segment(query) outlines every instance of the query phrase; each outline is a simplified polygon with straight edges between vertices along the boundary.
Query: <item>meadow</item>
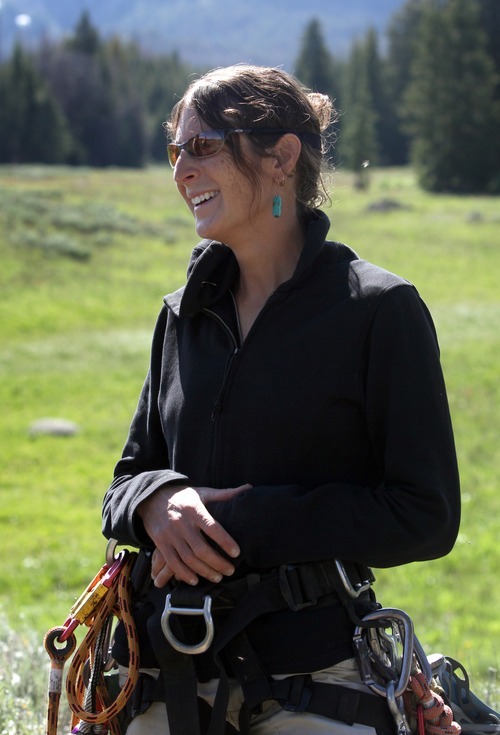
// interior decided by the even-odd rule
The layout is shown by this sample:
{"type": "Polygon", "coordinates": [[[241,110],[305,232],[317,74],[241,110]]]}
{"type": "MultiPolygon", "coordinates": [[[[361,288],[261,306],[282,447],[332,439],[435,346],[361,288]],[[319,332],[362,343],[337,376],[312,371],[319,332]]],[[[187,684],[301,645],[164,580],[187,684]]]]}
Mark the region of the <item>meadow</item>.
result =
{"type": "MultiPolygon", "coordinates": [[[[47,628],[63,623],[73,602],[104,562],[105,542],[100,531],[101,501],[120,453],[147,368],[151,333],[164,294],[182,285],[191,248],[197,243],[190,215],[178,197],[168,169],[159,167],[140,170],[101,170],[27,166],[0,168],[0,576],[0,615],[21,645],[25,635],[40,641],[47,628]],[[79,427],[73,436],[56,436],[38,432],[33,423],[46,417],[66,419],[79,427]]],[[[341,172],[333,175],[332,205],[326,210],[332,221],[330,237],[347,243],[363,257],[412,280],[431,309],[437,326],[456,437],[463,493],[463,522],[455,550],[445,559],[389,570],[376,570],[376,592],[383,604],[408,610],[425,650],[440,651],[460,660],[484,689],[496,690],[492,681],[500,661],[499,513],[500,421],[500,201],[499,197],[430,195],[419,190],[411,169],[372,170],[368,189],[358,190],[351,175],[341,172]]]]}

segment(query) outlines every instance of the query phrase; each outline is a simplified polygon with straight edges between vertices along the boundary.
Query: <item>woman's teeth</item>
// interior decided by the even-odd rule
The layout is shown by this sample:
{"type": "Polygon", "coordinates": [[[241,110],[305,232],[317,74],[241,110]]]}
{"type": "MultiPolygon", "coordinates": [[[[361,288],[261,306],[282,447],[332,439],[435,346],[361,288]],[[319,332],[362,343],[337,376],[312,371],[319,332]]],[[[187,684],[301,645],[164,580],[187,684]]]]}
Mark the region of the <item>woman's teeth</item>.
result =
{"type": "Polygon", "coordinates": [[[216,196],[216,192],[212,191],[210,191],[192,198],[192,204],[195,206],[216,196]]]}

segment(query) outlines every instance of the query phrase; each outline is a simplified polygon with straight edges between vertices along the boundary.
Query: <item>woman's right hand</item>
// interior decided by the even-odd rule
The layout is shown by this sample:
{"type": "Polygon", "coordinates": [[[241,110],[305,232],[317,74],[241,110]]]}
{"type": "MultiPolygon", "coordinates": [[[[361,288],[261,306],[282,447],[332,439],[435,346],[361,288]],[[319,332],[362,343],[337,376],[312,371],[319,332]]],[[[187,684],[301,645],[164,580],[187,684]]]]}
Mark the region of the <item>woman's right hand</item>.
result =
{"type": "Polygon", "coordinates": [[[224,502],[251,488],[251,485],[243,485],[235,488],[221,489],[172,485],[168,485],[158,490],[142,502],[137,509],[146,531],[156,546],[152,559],[152,576],[155,586],[162,587],[172,578],[194,585],[198,583],[200,576],[217,584],[224,576],[229,576],[234,573],[235,567],[226,557],[236,558],[241,553],[238,544],[210,514],[205,507],[206,502],[224,502]],[[215,543],[222,553],[217,550],[207,539],[215,543]]]}

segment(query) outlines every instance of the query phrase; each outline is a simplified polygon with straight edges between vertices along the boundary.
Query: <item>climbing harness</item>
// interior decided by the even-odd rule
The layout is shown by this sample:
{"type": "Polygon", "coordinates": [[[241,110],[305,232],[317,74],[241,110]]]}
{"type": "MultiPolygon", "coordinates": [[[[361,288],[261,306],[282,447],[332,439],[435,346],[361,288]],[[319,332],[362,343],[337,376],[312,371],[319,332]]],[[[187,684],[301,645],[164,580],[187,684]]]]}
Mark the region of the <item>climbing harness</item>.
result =
{"type": "Polygon", "coordinates": [[[223,733],[250,734],[252,713],[268,700],[277,700],[283,709],[295,712],[308,712],[351,724],[366,724],[387,735],[500,735],[500,715],[471,693],[467,674],[459,663],[440,654],[427,657],[414,632],[412,620],[403,610],[382,607],[376,600],[372,587],[375,578],[368,567],[336,560],[288,565],[270,571],[227,581],[223,585],[201,584],[194,588],[184,584],[173,584],[165,599],[158,589],[156,613],[148,616],[147,629],[161,673],[158,682],[139,673],[138,639],[131,609],[131,574],[149,585],[149,573],[144,574],[135,552],[122,551],[115,557],[116,541],[108,544],[106,563],[73,607],[63,626],[48,631],[44,644],[51,659],[47,735],[56,735],[58,711],[65,662],[73,655],[66,681],[66,697],[73,713],[72,732],[122,734],[120,716],[133,694],[137,701],[145,691],[143,708],[134,706],[139,714],[151,701],[162,699],[166,702],[171,735],[219,735],[223,733]],[[361,679],[368,691],[316,682],[309,674],[276,679],[266,675],[245,631],[261,615],[287,609],[298,612],[310,607],[324,607],[334,604],[344,605],[355,627],[352,644],[361,679]],[[118,618],[125,628],[129,658],[128,678],[116,697],[110,702],[105,674],[114,663],[109,654],[113,618],[118,618]],[[202,731],[196,699],[197,678],[194,660],[209,649],[218,671],[219,684],[213,708],[205,712],[202,731]],[[237,731],[225,721],[229,690],[229,678],[237,678],[245,698],[237,731]],[[91,629],[77,650],[74,629],[83,623],[91,629]],[[221,626],[214,624],[213,614],[224,613],[221,626]]]}
{"type": "Polygon", "coordinates": [[[66,679],[66,698],[72,713],[72,733],[103,733],[109,731],[114,735],[121,735],[117,717],[126,705],[137,683],[139,674],[139,646],[135,624],[131,612],[131,586],[130,575],[138,553],[123,550],[115,557],[116,541],[108,544],[106,555],[106,562],[71,609],[69,616],[62,626],[49,630],[44,639],[44,646],[51,660],[48,689],[47,735],[56,735],[58,722],[64,667],[69,658],[73,655],[66,679]],[[130,658],[127,680],[115,699],[111,702],[105,680],[105,673],[113,664],[108,655],[114,617],[119,619],[125,627],[129,646],[130,658]],[[83,623],[90,629],[78,648],[74,630],[83,623]]]}

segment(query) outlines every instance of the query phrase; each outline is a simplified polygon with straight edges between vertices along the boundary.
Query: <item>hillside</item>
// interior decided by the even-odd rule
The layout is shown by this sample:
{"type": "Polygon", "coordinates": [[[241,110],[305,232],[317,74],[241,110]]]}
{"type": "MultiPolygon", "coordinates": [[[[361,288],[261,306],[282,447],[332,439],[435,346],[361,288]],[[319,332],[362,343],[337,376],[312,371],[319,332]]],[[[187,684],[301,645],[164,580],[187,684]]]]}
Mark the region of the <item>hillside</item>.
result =
{"type": "Polygon", "coordinates": [[[297,55],[304,29],[312,17],[320,20],[327,45],[335,56],[345,55],[353,39],[360,36],[371,26],[383,31],[394,12],[404,4],[404,0],[355,0],[349,4],[341,0],[277,0],[273,3],[263,0],[246,3],[229,0],[166,0],[131,0],[125,4],[122,0],[74,0],[70,3],[65,0],[4,0],[0,7],[2,58],[7,55],[16,37],[29,46],[34,46],[43,38],[55,40],[71,31],[83,10],[87,8],[93,22],[104,36],[114,34],[137,41],[145,49],[155,53],[179,52],[182,59],[195,65],[214,66],[244,61],[262,64],[281,65],[290,70],[297,55]],[[19,25],[19,14],[30,17],[29,25],[19,25]]]}

